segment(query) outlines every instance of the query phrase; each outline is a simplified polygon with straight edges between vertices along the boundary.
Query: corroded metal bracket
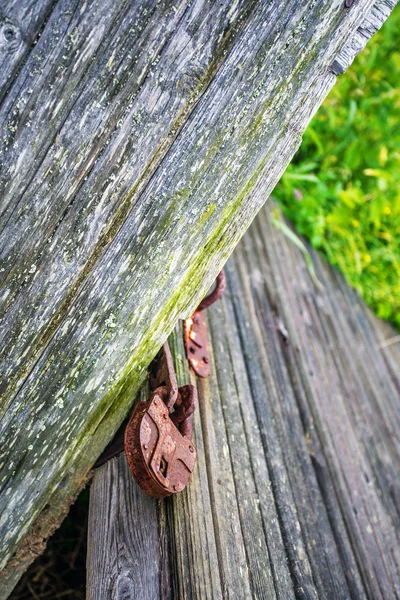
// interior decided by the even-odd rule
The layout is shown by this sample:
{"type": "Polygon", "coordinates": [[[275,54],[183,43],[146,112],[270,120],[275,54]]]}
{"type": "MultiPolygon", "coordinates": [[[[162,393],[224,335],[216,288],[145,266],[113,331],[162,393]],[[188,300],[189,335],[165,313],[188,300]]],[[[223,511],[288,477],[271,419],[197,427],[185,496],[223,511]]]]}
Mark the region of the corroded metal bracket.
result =
{"type": "Polygon", "coordinates": [[[211,371],[210,366],[210,356],[207,323],[204,310],[221,297],[225,289],[226,284],[224,271],[221,271],[216,280],[216,287],[200,304],[191,317],[184,322],[184,340],[187,360],[194,371],[197,375],[203,378],[209,376],[211,371]]]}
{"type": "Polygon", "coordinates": [[[191,317],[184,322],[184,340],[187,359],[190,365],[196,374],[201,377],[206,377],[210,375],[210,358],[208,332],[206,319],[204,311],[200,311],[196,310],[191,317]]]}
{"type": "MultiPolygon", "coordinates": [[[[196,450],[191,442],[192,430],[192,421],[191,416],[197,404],[197,389],[191,385],[178,387],[172,356],[167,341],[154,360],[150,368],[150,386],[153,391],[151,398],[146,402],[138,402],[129,421],[125,421],[113,440],[96,462],[95,468],[100,466],[125,449],[129,466],[136,480],[146,493],[160,498],[181,491],[187,484],[195,462],[196,450]]],[[[187,359],[194,372],[199,376],[204,378],[210,375],[210,361],[209,342],[205,309],[221,297],[225,289],[225,274],[222,270],[217,278],[215,289],[205,297],[191,317],[184,322],[184,339],[187,359]]]]}
{"type": "Polygon", "coordinates": [[[182,491],[186,486],[194,467],[197,453],[191,440],[192,430],[192,421],[191,416],[197,404],[197,389],[191,384],[178,388],[173,362],[167,341],[153,363],[150,381],[153,392],[148,402],[137,402],[125,431],[125,451],[129,467],[139,486],[149,495],[160,498],[182,491]]]}

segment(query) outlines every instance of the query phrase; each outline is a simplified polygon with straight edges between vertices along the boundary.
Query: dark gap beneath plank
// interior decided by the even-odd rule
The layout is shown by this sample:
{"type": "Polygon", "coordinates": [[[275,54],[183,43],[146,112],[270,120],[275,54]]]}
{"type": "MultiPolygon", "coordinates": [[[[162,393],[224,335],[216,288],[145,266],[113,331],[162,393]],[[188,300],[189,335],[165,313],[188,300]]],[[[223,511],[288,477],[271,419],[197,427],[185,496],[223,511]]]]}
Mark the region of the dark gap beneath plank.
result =
{"type": "Polygon", "coordinates": [[[86,568],[87,530],[90,488],[88,487],[81,492],[61,526],[49,540],[45,552],[34,561],[23,576],[10,596],[8,600],[43,600],[47,599],[54,600],[61,598],[65,600],[85,600],[86,594],[86,568]]]}

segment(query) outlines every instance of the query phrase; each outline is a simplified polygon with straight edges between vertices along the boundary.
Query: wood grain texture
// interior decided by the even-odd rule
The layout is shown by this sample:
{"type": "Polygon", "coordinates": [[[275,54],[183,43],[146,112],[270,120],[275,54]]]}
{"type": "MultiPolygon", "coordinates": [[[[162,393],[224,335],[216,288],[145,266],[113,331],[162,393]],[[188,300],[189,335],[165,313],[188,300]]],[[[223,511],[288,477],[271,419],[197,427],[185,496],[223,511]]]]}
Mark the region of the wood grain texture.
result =
{"type": "Polygon", "coordinates": [[[8,0],[0,5],[0,103],[13,82],[14,77],[23,61],[37,42],[46,22],[50,16],[52,8],[54,4],[53,0],[8,0]]]}
{"type": "MultiPolygon", "coordinates": [[[[251,598],[394,599],[400,596],[399,508],[400,475],[399,410],[400,406],[399,345],[380,350],[381,341],[394,335],[392,329],[372,315],[354,291],[309,247],[323,290],[316,289],[301,251],[272,224],[272,206],[264,207],[226,265],[227,289],[224,298],[207,310],[212,351],[212,375],[206,380],[197,380],[199,403],[194,429],[199,458],[190,486],[181,494],[160,503],[160,514],[154,512],[148,525],[151,530],[161,519],[169,542],[168,585],[160,598],[235,599],[251,598]]],[[[169,337],[181,384],[190,378],[182,344],[181,326],[169,337]]],[[[107,504],[99,512],[115,517],[111,490],[107,499],[94,487],[91,492],[92,507],[98,506],[100,496],[107,504]]],[[[103,488],[110,484],[110,470],[95,473],[103,488]]],[[[92,590],[103,577],[101,563],[90,584],[92,590]]],[[[140,509],[129,519],[142,524],[147,515],[140,509]]],[[[101,545],[92,542],[91,552],[103,555],[101,545]]],[[[125,523],[119,529],[122,546],[126,543],[125,523]]],[[[141,577],[131,588],[141,590],[141,577]]],[[[119,475],[130,478],[122,466],[119,475]]],[[[93,523],[102,528],[92,511],[93,523]]],[[[98,541],[104,534],[104,529],[96,533],[98,541]]],[[[112,600],[123,597],[117,594],[108,596],[112,600]]],[[[136,598],[134,590],[126,599],[136,598]]],[[[150,564],[153,549],[148,548],[150,564]]],[[[158,569],[164,564],[159,556],[158,569]]]]}
{"type": "Polygon", "coordinates": [[[157,513],[157,501],[143,494],[131,476],[124,453],[112,459],[100,468],[101,472],[95,477],[92,485],[89,521],[87,575],[87,598],[95,600],[108,600],[112,598],[121,598],[142,600],[153,600],[160,597],[159,548],[159,537],[157,513]]]}
{"type": "Polygon", "coordinates": [[[3,567],[14,553],[14,566],[24,548],[24,540],[45,506],[59,514],[123,419],[145,375],[146,367],[179,317],[191,312],[259,209],[298,146],[306,124],[335,81],[331,66],[372,10],[383,22],[392,3],[361,0],[347,11],[341,1],[204,3],[151,2],[60,0],[50,6],[37,4],[42,26],[35,45],[20,59],[0,108],[0,125],[4,133],[0,156],[2,296],[0,337],[4,356],[0,366],[2,394],[0,433],[3,441],[0,457],[0,563],[3,567]]]}

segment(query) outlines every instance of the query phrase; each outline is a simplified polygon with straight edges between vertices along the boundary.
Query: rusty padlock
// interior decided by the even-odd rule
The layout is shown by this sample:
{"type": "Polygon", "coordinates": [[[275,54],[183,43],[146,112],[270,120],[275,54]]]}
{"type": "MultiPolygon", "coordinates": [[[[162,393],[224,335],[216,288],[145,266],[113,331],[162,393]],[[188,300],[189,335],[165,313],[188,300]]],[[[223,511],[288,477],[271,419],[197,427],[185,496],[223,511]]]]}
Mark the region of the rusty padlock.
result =
{"type": "MultiPolygon", "coordinates": [[[[124,449],[130,469],[140,487],[148,494],[159,499],[182,491],[188,483],[195,464],[197,453],[192,440],[192,421],[191,416],[197,404],[197,389],[192,385],[178,387],[171,354],[167,341],[151,366],[152,372],[149,385],[153,391],[149,400],[137,404],[128,422],[124,421],[114,438],[95,463],[94,468],[99,467],[120,453],[124,449]]],[[[206,321],[203,311],[222,295],[225,287],[225,276],[223,271],[218,275],[215,290],[202,301],[191,318],[185,322],[184,337],[187,358],[195,373],[201,377],[210,375],[209,345],[206,321]]]]}
{"type": "Polygon", "coordinates": [[[191,417],[197,402],[197,392],[195,386],[189,385],[178,388],[168,343],[165,343],[155,363],[155,373],[152,378],[153,391],[148,402],[140,402],[136,405],[125,431],[125,451],[129,467],[137,482],[146,493],[154,497],[162,498],[181,491],[185,488],[193,471],[197,453],[191,440],[192,428],[191,417]]]}

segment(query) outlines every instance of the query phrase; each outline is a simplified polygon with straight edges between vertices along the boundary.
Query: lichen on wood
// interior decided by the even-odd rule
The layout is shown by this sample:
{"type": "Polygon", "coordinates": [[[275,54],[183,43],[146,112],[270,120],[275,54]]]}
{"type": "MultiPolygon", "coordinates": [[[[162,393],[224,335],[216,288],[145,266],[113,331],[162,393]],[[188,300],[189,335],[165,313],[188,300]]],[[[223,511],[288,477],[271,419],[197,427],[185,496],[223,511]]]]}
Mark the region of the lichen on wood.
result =
{"type": "MultiPolygon", "coordinates": [[[[300,3],[294,1],[193,3],[107,1],[89,4],[83,0],[61,0],[52,3],[23,1],[18,3],[26,23],[32,22],[32,43],[16,56],[3,88],[4,97],[0,107],[0,123],[4,135],[0,153],[2,325],[1,342],[5,358],[0,365],[2,401],[0,430],[3,442],[0,463],[1,518],[0,564],[4,567],[47,504],[61,511],[61,481],[69,498],[125,416],[151,360],[179,317],[189,314],[205,292],[282,173],[299,144],[303,130],[336,79],[331,67],[372,9],[382,23],[394,3],[360,0],[348,11],[340,0],[300,3]]],[[[18,13],[10,9],[9,21],[22,28],[18,13]]]]}
{"type": "Polygon", "coordinates": [[[181,493],[160,502],[145,496],[132,478],[123,454],[95,471],[90,503],[88,558],[88,600],[123,599],[120,583],[138,597],[201,599],[286,598],[367,598],[385,600],[399,595],[398,501],[400,490],[400,454],[398,442],[400,395],[398,371],[400,351],[399,344],[382,348],[383,339],[392,337],[393,329],[373,315],[352,288],[313,250],[307,247],[322,285],[316,286],[302,251],[274,223],[275,206],[267,205],[260,212],[226,265],[227,287],[223,298],[206,310],[210,343],[210,377],[201,380],[190,373],[184,350],[181,322],[169,337],[179,384],[197,384],[199,399],[194,419],[194,440],[199,456],[189,486],[181,493]],[[144,521],[150,534],[147,540],[143,533],[144,521]]]}

